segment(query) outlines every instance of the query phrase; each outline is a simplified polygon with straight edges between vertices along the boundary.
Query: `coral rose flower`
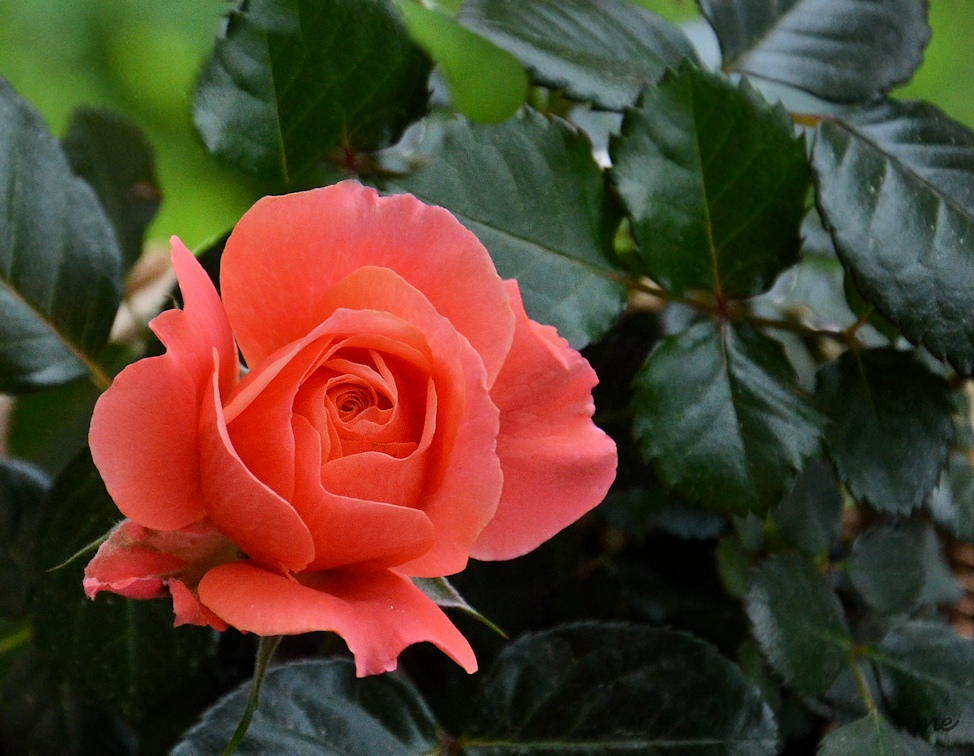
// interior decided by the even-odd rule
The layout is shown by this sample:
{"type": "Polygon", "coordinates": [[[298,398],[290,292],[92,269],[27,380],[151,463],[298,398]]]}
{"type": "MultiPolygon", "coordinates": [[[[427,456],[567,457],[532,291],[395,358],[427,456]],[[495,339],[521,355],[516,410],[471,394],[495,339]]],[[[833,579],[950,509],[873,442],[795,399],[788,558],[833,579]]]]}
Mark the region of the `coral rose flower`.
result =
{"type": "Polygon", "coordinates": [[[172,596],[176,625],[190,623],[269,636],[327,630],[341,634],[354,656],[359,676],[395,669],[400,650],[419,641],[431,641],[469,672],[477,669],[473,652],[463,636],[409,578],[447,576],[462,570],[468,559],[505,560],[530,551],[601,502],[615,475],[614,443],[592,423],[594,370],[552,329],[526,317],[516,282],[501,280],[482,244],[446,211],[405,195],[388,197],[350,181],[320,189],[261,200],[241,219],[227,242],[221,265],[222,300],[191,253],[173,237],[172,256],[185,307],[164,312],[150,323],[167,352],[129,365],[97,402],[89,435],[93,459],[125,520],[108,538],[87,568],[84,587],[91,598],[103,589],[134,598],[172,596]],[[242,378],[237,347],[247,368],[242,378]]]}

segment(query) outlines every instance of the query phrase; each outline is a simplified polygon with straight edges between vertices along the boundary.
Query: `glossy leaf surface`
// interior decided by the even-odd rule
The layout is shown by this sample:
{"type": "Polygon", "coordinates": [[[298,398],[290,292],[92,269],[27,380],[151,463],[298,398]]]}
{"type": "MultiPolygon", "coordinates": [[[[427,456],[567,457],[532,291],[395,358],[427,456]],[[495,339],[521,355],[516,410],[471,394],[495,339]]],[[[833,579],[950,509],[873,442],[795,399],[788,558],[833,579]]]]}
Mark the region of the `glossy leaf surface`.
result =
{"type": "Polygon", "coordinates": [[[926,21],[927,4],[922,0],[784,0],[700,0],[701,9],[712,25],[720,41],[724,68],[779,81],[810,92],[824,99],[840,101],[866,101],[898,84],[907,82],[922,60],[922,51],[930,36],[930,29],[926,21]]]}
{"type": "Polygon", "coordinates": [[[634,430],[646,456],[654,461],[665,483],[687,499],[721,512],[765,511],[776,503],[808,459],[820,449],[819,436],[823,421],[796,384],[794,372],[779,343],[744,324],[704,322],[663,341],[651,354],[636,378],[634,430]]]}
{"type": "Polygon", "coordinates": [[[934,356],[947,361],[964,376],[974,372],[974,257],[971,252],[974,241],[974,134],[927,103],[890,101],[867,110],[844,122],[826,122],[820,127],[814,144],[813,161],[819,210],[832,235],[837,250],[860,292],[913,343],[925,346],[934,356]]]}
{"type": "Polygon", "coordinates": [[[340,161],[342,152],[370,151],[395,143],[407,125],[425,113],[428,97],[427,80],[432,63],[408,36],[403,21],[391,0],[334,0],[325,4],[306,0],[266,0],[230,10],[224,34],[199,78],[194,99],[194,121],[208,149],[238,169],[270,179],[294,180],[329,155],[340,161]]]}
{"type": "Polygon", "coordinates": [[[471,756],[529,754],[551,756],[567,752],[586,755],[638,753],[648,756],[675,756],[690,753],[713,756],[728,754],[774,754],[776,725],[757,689],[743,676],[739,669],[707,644],[684,633],[646,627],[591,623],[558,628],[520,639],[502,652],[484,683],[483,695],[469,729],[459,740],[465,752],[471,756]]]}
{"type": "Polygon", "coordinates": [[[799,233],[809,178],[803,138],[796,138],[789,117],[782,107],[771,108],[745,80],[736,86],[725,77],[685,65],[677,72],[668,74],[658,86],[645,89],[635,108],[627,111],[620,136],[612,142],[612,179],[628,210],[648,276],[676,294],[686,289],[703,289],[725,298],[748,297],[768,289],[779,273],[798,259],[799,233]]]}
{"type": "Polygon", "coordinates": [[[848,352],[820,369],[818,376],[817,397],[824,412],[832,421],[826,432],[830,455],[840,478],[854,498],[878,510],[894,513],[907,513],[922,502],[936,486],[954,436],[950,405],[945,382],[922,365],[909,353],[886,349],[848,352]]]}
{"type": "Polygon", "coordinates": [[[617,0],[464,0],[457,18],[464,25],[515,55],[532,73],[537,81],[552,88],[561,89],[572,98],[591,101],[601,108],[620,110],[634,101],[639,91],[646,85],[657,81],[667,67],[675,67],[685,58],[695,60],[696,56],[688,39],[676,26],[632,4],[617,0]]]}

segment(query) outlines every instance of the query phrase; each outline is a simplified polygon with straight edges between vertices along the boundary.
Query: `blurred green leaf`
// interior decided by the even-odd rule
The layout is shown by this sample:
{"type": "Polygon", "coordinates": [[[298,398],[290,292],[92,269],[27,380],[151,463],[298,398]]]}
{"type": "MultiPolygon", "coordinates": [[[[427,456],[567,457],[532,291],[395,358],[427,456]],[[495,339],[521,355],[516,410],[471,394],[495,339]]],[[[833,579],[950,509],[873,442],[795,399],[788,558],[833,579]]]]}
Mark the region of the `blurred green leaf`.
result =
{"type": "Polygon", "coordinates": [[[131,731],[122,720],[97,709],[78,695],[63,679],[56,668],[32,648],[16,661],[0,689],[0,746],[5,754],[39,756],[135,756],[131,731]]]}
{"type": "Polygon", "coordinates": [[[605,334],[623,308],[624,289],[616,280],[620,275],[611,264],[611,238],[617,219],[606,192],[602,173],[592,157],[587,139],[564,122],[529,110],[523,116],[496,126],[476,126],[459,120],[449,123],[442,148],[424,168],[389,182],[389,190],[410,192],[424,201],[447,208],[484,243],[503,278],[517,280],[529,317],[554,326],[577,350],[605,334]]]}
{"type": "Polygon", "coordinates": [[[938,532],[930,523],[926,523],[921,529],[923,540],[923,552],[925,581],[920,601],[927,606],[947,606],[955,604],[961,599],[965,592],[946,557],[943,540],[938,532]]]}
{"type": "Polygon", "coordinates": [[[194,101],[194,121],[208,149],[240,170],[271,179],[294,180],[327,156],[340,159],[342,152],[373,151],[396,142],[408,124],[422,116],[427,108],[430,61],[408,36],[402,18],[390,0],[333,0],[325,4],[306,0],[263,0],[255,5],[230,10],[225,32],[198,80],[194,101]]]}
{"type": "Polygon", "coordinates": [[[827,553],[839,534],[842,505],[841,491],[837,481],[827,462],[817,462],[810,465],[798,476],[792,489],[773,511],[773,517],[784,538],[791,544],[813,556],[827,553]]]}
{"type": "Polygon", "coordinates": [[[949,627],[925,621],[911,621],[892,631],[868,656],[877,666],[885,698],[896,721],[903,726],[942,744],[974,744],[974,642],[957,636],[949,627]],[[951,730],[925,727],[923,720],[952,718],[956,724],[951,730]]]}
{"type": "Polygon", "coordinates": [[[0,77],[0,311],[0,391],[20,391],[60,384],[90,372],[103,385],[109,381],[96,360],[106,341],[121,297],[121,258],[113,231],[88,184],[73,174],[65,156],[35,110],[0,77]]]}
{"type": "Polygon", "coordinates": [[[806,462],[819,451],[823,420],[796,385],[795,374],[778,343],[746,324],[726,323],[720,325],[707,321],[663,341],[650,355],[636,379],[634,431],[646,456],[654,461],[664,482],[687,500],[720,512],[764,512],[776,503],[806,462]]]}
{"type": "Polygon", "coordinates": [[[736,534],[722,538],[718,544],[715,555],[718,574],[724,587],[728,594],[736,598],[744,598],[750,586],[750,561],[741,548],[736,534]]]}
{"type": "Polygon", "coordinates": [[[627,111],[620,136],[613,140],[611,176],[633,220],[633,229],[649,276],[676,294],[688,288],[710,290],[724,298],[740,298],[760,293],[770,287],[779,273],[798,260],[799,234],[809,183],[809,173],[803,138],[796,138],[788,115],[780,105],[772,108],[744,80],[736,86],[725,77],[685,64],[676,72],[669,72],[658,86],[645,89],[635,107],[627,111]]]}
{"type": "Polygon", "coordinates": [[[974,372],[974,331],[967,322],[974,307],[974,257],[970,252],[974,231],[974,134],[927,103],[885,101],[844,121],[823,122],[814,141],[813,164],[819,210],[845,266],[850,270],[858,290],[913,343],[925,346],[934,356],[947,361],[965,376],[974,372]]]}
{"type": "Polygon", "coordinates": [[[827,100],[860,102],[869,100],[897,85],[908,81],[922,60],[922,51],[930,37],[925,0],[810,0],[700,0],[700,7],[714,29],[720,41],[724,70],[733,70],[785,83],[807,91],[827,100]]]}
{"type": "Polygon", "coordinates": [[[503,121],[514,115],[524,102],[528,92],[528,78],[517,59],[482,37],[468,30],[446,15],[426,8],[413,0],[396,0],[412,37],[430,56],[441,70],[449,91],[453,107],[472,121],[480,123],[495,123],[503,121]]]}
{"type": "Polygon", "coordinates": [[[591,101],[600,108],[620,110],[632,103],[644,85],[656,82],[667,67],[675,67],[684,59],[698,59],[689,40],[677,26],[643,9],[619,0],[464,0],[457,17],[462,24],[512,53],[532,72],[536,80],[549,87],[563,90],[571,98],[591,101]]]}
{"type": "Polygon", "coordinates": [[[838,475],[854,499],[880,511],[903,514],[921,504],[936,486],[954,437],[954,428],[951,418],[952,409],[945,382],[922,365],[911,353],[885,349],[847,351],[836,360],[823,366],[818,373],[817,397],[823,412],[833,420],[826,433],[829,451],[838,475]]]}
{"type": "Polygon", "coordinates": [[[966,457],[959,455],[952,455],[944,471],[939,485],[927,502],[932,516],[938,524],[959,539],[974,543],[974,469],[966,457]]]}
{"type": "Polygon", "coordinates": [[[772,556],[759,569],[746,599],[746,609],[754,629],[754,635],[771,664],[788,683],[803,695],[814,696],[823,693],[833,682],[847,661],[852,640],[838,600],[827,575],[822,574],[807,556],[793,552],[772,556]]]}
{"type": "Polygon", "coordinates": [[[886,525],[873,528],[861,534],[854,542],[848,563],[848,574],[852,584],[869,606],[883,614],[893,614],[907,612],[918,603],[925,584],[925,544],[924,533],[919,527],[898,527],[886,525]]]}
{"type": "Polygon", "coordinates": [[[870,756],[874,754],[881,756],[935,756],[935,750],[927,743],[897,730],[877,712],[872,712],[863,718],[839,727],[828,733],[821,743],[817,756],[870,756]]]}
{"type": "MultiPolygon", "coordinates": [[[[349,661],[317,660],[296,663],[271,669],[266,676],[259,705],[245,738],[235,753],[244,756],[287,753],[291,756],[319,756],[323,754],[341,754],[345,756],[416,756],[438,752],[439,742],[436,722],[427,705],[415,688],[402,676],[385,675],[356,679],[354,665],[349,661]]],[[[190,730],[172,752],[172,756],[209,756],[223,751],[236,727],[246,706],[250,686],[248,682],[221,700],[204,714],[202,721],[190,730]]]]}
{"type": "Polygon", "coordinates": [[[61,144],[74,172],[92,187],[114,230],[125,268],[130,268],[141,255],[145,231],[160,206],[162,196],[157,182],[152,148],[141,130],[126,118],[110,111],[79,107],[73,114],[61,144]]]}
{"type": "Polygon", "coordinates": [[[56,474],[86,446],[89,422],[95,402],[101,392],[87,379],[79,378],[63,385],[19,396],[9,417],[8,440],[10,454],[33,460],[51,474],[56,474]]]}
{"type": "Polygon", "coordinates": [[[110,594],[91,602],[82,591],[84,559],[52,572],[40,572],[63,562],[109,530],[121,518],[86,450],[60,475],[51,491],[40,528],[35,558],[39,576],[32,612],[35,642],[82,695],[110,703],[131,718],[141,715],[168,701],[189,685],[193,674],[212,649],[212,635],[208,629],[193,626],[174,628],[171,602],[165,600],[137,601],[110,594]]]}
{"type": "Polygon", "coordinates": [[[45,497],[50,484],[48,477],[38,468],[24,461],[8,458],[0,458],[0,617],[17,618],[24,616],[31,583],[33,578],[33,555],[45,497]]]}
{"type": "Polygon", "coordinates": [[[529,753],[547,756],[564,753],[589,754],[639,753],[648,756],[672,756],[695,753],[717,756],[746,753],[752,756],[776,753],[776,728],[770,711],[758,691],[737,667],[708,644],[690,635],[669,630],[613,624],[589,623],[566,626],[522,638],[505,648],[484,681],[483,694],[472,721],[458,741],[466,755],[490,754],[497,756],[529,753]]]}

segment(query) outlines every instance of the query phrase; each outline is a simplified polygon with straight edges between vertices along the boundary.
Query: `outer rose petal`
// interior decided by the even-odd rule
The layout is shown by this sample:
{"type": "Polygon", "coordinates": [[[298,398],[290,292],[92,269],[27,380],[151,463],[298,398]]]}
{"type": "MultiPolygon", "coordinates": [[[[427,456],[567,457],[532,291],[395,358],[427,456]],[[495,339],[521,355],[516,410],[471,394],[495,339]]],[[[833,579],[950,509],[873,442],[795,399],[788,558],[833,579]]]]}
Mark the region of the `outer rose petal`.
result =
{"type": "Polygon", "coordinates": [[[483,560],[510,559],[527,553],[600,503],[616,475],[617,456],[614,442],[590,421],[595,408],[590,394],[598,378],[585,359],[552,329],[527,319],[515,281],[507,282],[517,320],[515,337],[510,354],[490,394],[501,412],[497,450],[504,476],[503,492],[495,517],[482,532],[470,555],[483,560]]]}
{"type": "Polygon", "coordinates": [[[476,237],[443,208],[428,206],[408,194],[380,198],[376,192],[351,180],[331,186],[258,201],[240,220],[227,242],[221,264],[221,288],[226,311],[248,364],[257,364],[281,347],[304,336],[323,320],[319,307],[320,298],[345,276],[366,265],[390,268],[424,294],[439,314],[447,318],[482,357],[491,385],[510,347],[514,324],[505,289],[487,253],[476,237]]]}
{"type": "Polygon", "coordinates": [[[399,653],[407,646],[424,641],[432,642],[468,672],[477,670],[476,660],[469,644],[438,607],[407,579],[386,571],[363,573],[315,573],[302,576],[300,583],[283,576],[265,571],[251,564],[242,562],[220,566],[208,572],[199,585],[200,600],[205,605],[233,627],[261,635],[296,634],[330,629],[342,636],[355,658],[357,675],[361,677],[395,669],[399,653]]]}
{"type": "Polygon", "coordinates": [[[93,459],[121,513],[146,527],[162,530],[179,530],[204,516],[200,487],[197,436],[197,409],[202,388],[206,386],[213,369],[212,351],[216,347],[223,362],[231,366],[221,371],[220,388],[227,391],[235,379],[236,353],[220,300],[204,271],[184,246],[174,237],[171,254],[185,302],[185,309],[166,311],[150,324],[168,348],[165,355],[137,361],[121,372],[96,404],[88,437],[93,459]]]}
{"type": "Polygon", "coordinates": [[[83,588],[90,599],[105,590],[134,599],[144,599],[157,598],[165,594],[165,582],[170,576],[186,566],[186,562],[170,553],[162,552],[148,546],[149,531],[132,521],[124,521],[114,530],[106,541],[102,543],[93,559],[86,567],[83,588]]]}
{"type": "Polygon", "coordinates": [[[226,631],[229,626],[208,608],[201,604],[199,600],[184,583],[178,580],[171,580],[168,585],[172,598],[175,617],[174,626],[178,627],[185,624],[208,626],[220,632],[226,631]]]}
{"type": "Polygon", "coordinates": [[[85,569],[84,588],[90,599],[105,589],[132,599],[149,599],[161,597],[168,592],[172,594],[177,625],[189,623],[208,625],[219,630],[228,629],[225,623],[200,605],[184,581],[190,581],[194,586],[209,566],[236,559],[237,551],[219,532],[207,525],[196,525],[181,531],[149,531],[133,521],[123,521],[111,534],[85,569]]]}

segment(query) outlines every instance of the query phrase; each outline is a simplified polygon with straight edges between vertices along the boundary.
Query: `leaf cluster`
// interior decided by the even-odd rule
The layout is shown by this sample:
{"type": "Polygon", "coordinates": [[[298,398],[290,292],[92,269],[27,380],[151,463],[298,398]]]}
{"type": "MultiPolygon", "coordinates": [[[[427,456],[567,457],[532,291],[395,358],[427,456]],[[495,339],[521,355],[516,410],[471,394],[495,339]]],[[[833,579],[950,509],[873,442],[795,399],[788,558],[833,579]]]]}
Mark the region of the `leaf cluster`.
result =
{"type": "MultiPolygon", "coordinates": [[[[974,646],[956,630],[966,627],[956,560],[974,540],[974,479],[968,382],[974,371],[974,134],[928,103],[896,101],[888,93],[913,75],[929,37],[924,0],[699,0],[700,11],[719,42],[720,61],[711,61],[681,28],[625,0],[241,0],[232,4],[193,96],[193,118],[208,150],[271,191],[295,190],[349,176],[447,208],[485,244],[503,278],[517,278],[530,316],[557,329],[599,372],[596,421],[618,441],[618,482],[595,514],[519,561],[474,565],[453,580],[423,586],[455,615],[488,671],[468,679],[424,648],[403,653],[404,674],[358,681],[333,636],[286,639],[240,752],[455,754],[574,753],[721,754],[948,754],[974,747],[974,646]],[[478,620],[487,617],[515,640],[505,644],[478,620]]],[[[168,605],[83,596],[78,555],[118,519],[84,445],[93,400],[125,363],[156,347],[147,336],[109,344],[111,324],[132,283],[146,225],[160,203],[150,147],[135,127],[114,113],[80,110],[59,143],[28,103],[0,79],[0,390],[18,394],[7,442],[14,456],[0,460],[0,737],[4,753],[215,753],[225,746],[245,709],[252,638],[172,627],[168,605]]],[[[217,241],[201,254],[214,276],[222,247],[217,241]]]]}

